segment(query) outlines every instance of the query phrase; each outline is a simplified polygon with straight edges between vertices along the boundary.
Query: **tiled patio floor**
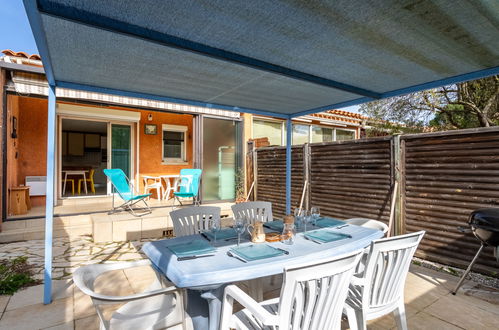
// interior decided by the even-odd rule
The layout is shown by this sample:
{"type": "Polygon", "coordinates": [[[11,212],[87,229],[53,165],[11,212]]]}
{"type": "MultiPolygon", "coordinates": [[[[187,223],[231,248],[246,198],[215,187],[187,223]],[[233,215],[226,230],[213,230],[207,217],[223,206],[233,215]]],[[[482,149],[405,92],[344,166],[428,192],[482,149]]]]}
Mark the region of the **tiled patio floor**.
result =
{"type": "MultiPolygon", "coordinates": [[[[467,282],[457,296],[450,295],[450,290],[456,284],[458,277],[413,265],[406,283],[406,306],[409,329],[497,329],[499,324],[499,292],[479,289],[475,283],[467,282]]],[[[28,288],[13,295],[0,297],[0,329],[83,329],[87,330],[98,329],[98,318],[89,298],[72,285],[71,280],[59,280],[54,282],[54,302],[48,306],[41,303],[43,289],[41,285],[28,288]]],[[[140,291],[146,288],[154,276],[150,268],[144,267],[140,269],[113,272],[99,278],[96,290],[110,294],[129,294],[140,291]]],[[[368,329],[393,329],[395,325],[393,317],[389,315],[369,322],[368,329]]],[[[266,299],[279,294],[279,283],[270,288],[270,283],[265,282],[266,299]]],[[[118,306],[110,306],[106,313],[110,313],[118,306]]],[[[344,329],[348,328],[348,324],[344,321],[344,329]]]]}

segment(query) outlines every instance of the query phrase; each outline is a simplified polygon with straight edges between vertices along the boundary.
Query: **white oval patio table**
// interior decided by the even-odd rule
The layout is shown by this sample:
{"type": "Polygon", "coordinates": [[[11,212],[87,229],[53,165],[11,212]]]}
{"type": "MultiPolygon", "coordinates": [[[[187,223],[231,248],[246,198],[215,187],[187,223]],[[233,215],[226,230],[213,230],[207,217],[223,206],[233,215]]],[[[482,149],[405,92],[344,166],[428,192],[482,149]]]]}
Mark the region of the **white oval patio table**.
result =
{"type": "Polygon", "coordinates": [[[297,234],[294,245],[286,245],[282,243],[263,243],[289,251],[289,254],[255,261],[243,262],[227,255],[227,251],[234,245],[234,241],[219,242],[223,246],[217,246],[217,250],[214,256],[182,261],[177,261],[177,257],[169,250],[168,246],[197,239],[205,239],[200,235],[193,235],[145,243],[142,249],[155,267],[178,287],[188,289],[188,305],[187,310],[192,320],[195,329],[207,329],[214,330],[218,329],[223,291],[228,284],[282,273],[284,267],[329,257],[335,256],[365,248],[374,240],[383,237],[383,233],[378,230],[352,225],[349,225],[337,230],[352,237],[328,243],[319,244],[304,238],[302,233],[297,234]]]}

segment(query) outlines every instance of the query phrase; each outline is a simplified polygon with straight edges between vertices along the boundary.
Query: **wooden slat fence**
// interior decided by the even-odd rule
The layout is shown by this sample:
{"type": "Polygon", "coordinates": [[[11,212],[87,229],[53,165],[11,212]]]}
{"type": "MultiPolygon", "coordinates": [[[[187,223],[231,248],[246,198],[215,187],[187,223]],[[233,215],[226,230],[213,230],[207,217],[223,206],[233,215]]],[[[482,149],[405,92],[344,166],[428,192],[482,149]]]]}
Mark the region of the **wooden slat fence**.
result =
{"type": "MultiPolygon", "coordinates": [[[[285,214],[285,200],[286,192],[285,185],[286,151],[284,147],[262,148],[256,149],[257,159],[257,167],[256,174],[257,178],[256,191],[256,199],[259,200],[272,202],[273,214],[278,217],[283,217],[285,214]]],[[[292,147],[292,207],[299,205],[304,178],[303,167],[303,150],[302,146],[292,147]]]]}
{"type": "MultiPolygon", "coordinates": [[[[388,137],[296,146],[292,147],[292,208],[299,204],[305,176],[310,179],[310,191],[306,197],[305,205],[320,206],[322,214],[343,219],[354,217],[366,217],[387,222],[389,218],[391,193],[396,174],[400,177],[400,187],[397,234],[425,230],[426,234],[417,252],[417,256],[434,261],[463,268],[467,267],[479,247],[479,242],[472,234],[459,232],[457,226],[466,226],[470,212],[481,207],[499,207],[499,127],[419,134],[405,135],[400,136],[400,148],[396,137],[388,137]]],[[[273,147],[257,149],[255,155],[256,199],[272,201],[275,217],[283,217],[285,210],[285,147],[273,147]]],[[[491,247],[486,249],[473,269],[499,278],[498,266],[491,247]]]]}
{"type": "MultiPolygon", "coordinates": [[[[486,207],[499,207],[499,129],[477,129],[402,136],[400,141],[404,160],[402,172],[403,223],[407,232],[426,230],[426,234],[418,250],[417,255],[426,259],[464,268],[468,266],[479,247],[479,241],[471,234],[464,234],[457,230],[458,225],[466,227],[470,212],[476,209],[486,207]]],[[[482,272],[497,275],[498,264],[493,256],[492,248],[487,248],[473,268],[482,272]]]]}
{"type": "Polygon", "coordinates": [[[332,143],[312,144],[310,157],[311,197],[310,205],[321,207],[321,213],[334,217],[342,219],[357,217],[365,217],[388,222],[390,211],[390,195],[392,180],[391,170],[392,166],[391,137],[338,142],[332,143]]]}

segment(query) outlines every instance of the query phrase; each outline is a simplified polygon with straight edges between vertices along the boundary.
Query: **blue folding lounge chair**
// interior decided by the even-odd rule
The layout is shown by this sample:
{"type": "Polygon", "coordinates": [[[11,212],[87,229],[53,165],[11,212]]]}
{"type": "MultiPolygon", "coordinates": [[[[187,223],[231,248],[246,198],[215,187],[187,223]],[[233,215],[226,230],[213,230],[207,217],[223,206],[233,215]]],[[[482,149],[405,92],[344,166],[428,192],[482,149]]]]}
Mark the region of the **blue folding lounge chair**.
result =
{"type": "MultiPolygon", "coordinates": [[[[201,178],[202,170],[200,169],[182,169],[180,172],[180,182],[179,186],[180,188],[178,192],[174,192],[175,199],[179,201],[180,205],[182,205],[180,198],[193,198],[194,205],[199,205],[199,197],[198,197],[200,178],[201,178]]],[[[175,206],[175,200],[174,203],[175,206]]]]}
{"type": "Polygon", "coordinates": [[[118,209],[122,208],[131,212],[135,216],[139,216],[151,213],[152,212],[145,200],[148,197],[152,194],[142,194],[140,195],[135,193],[133,186],[125,174],[121,169],[104,169],[103,172],[108,177],[112,184],[114,189],[125,203],[115,207],[114,198],[114,193],[112,194],[113,198],[112,202],[113,210],[109,213],[115,213],[118,209]],[[142,201],[145,205],[145,212],[138,214],[134,210],[133,206],[142,201]]]}

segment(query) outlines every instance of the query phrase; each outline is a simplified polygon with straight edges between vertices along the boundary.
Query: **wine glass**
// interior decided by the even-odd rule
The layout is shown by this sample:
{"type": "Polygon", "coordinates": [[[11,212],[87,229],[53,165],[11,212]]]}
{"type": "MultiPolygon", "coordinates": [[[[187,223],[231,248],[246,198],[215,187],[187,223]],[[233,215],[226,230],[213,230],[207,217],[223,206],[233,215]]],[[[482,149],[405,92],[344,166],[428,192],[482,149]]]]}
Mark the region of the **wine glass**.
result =
{"type": "Polygon", "coordinates": [[[234,228],[238,236],[237,246],[239,247],[240,243],[240,239],[243,232],[244,233],[246,229],[246,222],[244,218],[245,217],[236,217],[235,220],[234,224],[234,228]]]}
{"type": "Polygon", "coordinates": [[[220,229],[220,221],[215,219],[212,219],[209,224],[209,228],[210,230],[213,234],[214,235],[214,239],[213,244],[216,244],[217,242],[217,233],[220,229]]]}
{"type": "Polygon", "coordinates": [[[311,209],[310,213],[311,213],[313,225],[315,226],[317,225],[317,221],[320,217],[320,208],[317,206],[312,206],[311,209]]]}

